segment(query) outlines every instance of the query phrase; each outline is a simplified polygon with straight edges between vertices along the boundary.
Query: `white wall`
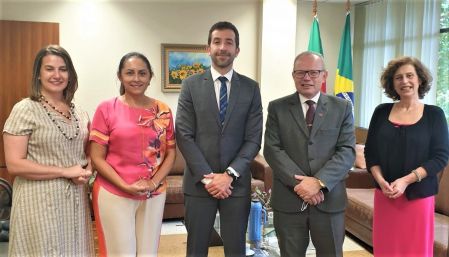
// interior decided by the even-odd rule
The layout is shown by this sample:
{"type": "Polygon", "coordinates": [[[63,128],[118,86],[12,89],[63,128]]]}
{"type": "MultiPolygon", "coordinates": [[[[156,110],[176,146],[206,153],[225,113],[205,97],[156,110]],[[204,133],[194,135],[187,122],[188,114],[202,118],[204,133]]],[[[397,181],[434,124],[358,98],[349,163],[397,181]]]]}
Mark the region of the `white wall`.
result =
{"type": "Polygon", "coordinates": [[[76,103],[92,115],[100,101],[118,95],[119,83],[116,77],[117,66],[121,57],[129,51],[140,51],[148,57],[156,74],[146,94],[168,103],[174,112],[176,111],[178,93],[161,93],[161,43],[207,44],[208,29],[212,24],[220,20],[228,20],[235,24],[239,30],[240,36],[240,53],[235,62],[235,70],[257,80],[257,69],[259,8],[260,2],[256,1],[234,2],[230,5],[227,1],[207,3],[194,1],[144,2],[93,2],[67,2],[63,1],[43,2],[7,2],[3,4],[4,11],[3,19],[11,20],[60,22],[60,43],[70,53],[75,65],[79,78],[79,89],[76,94],[75,98],[76,103]]]}
{"type": "Polygon", "coordinates": [[[265,0],[263,4],[263,19],[261,55],[260,70],[261,68],[261,91],[265,116],[266,118],[266,113],[269,101],[291,94],[295,90],[291,75],[292,65],[292,61],[295,57],[295,47],[296,21],[297,17],[295,0],[265,0]]]}

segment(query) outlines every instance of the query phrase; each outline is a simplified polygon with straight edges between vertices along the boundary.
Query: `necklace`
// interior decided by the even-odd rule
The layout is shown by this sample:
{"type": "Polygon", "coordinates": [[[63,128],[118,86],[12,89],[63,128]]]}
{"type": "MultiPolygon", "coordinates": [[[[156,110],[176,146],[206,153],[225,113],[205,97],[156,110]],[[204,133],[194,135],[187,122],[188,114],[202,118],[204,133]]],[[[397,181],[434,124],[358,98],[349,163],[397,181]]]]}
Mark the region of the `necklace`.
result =
{"type": "Polygon", "coordinates": [[[73,103],[70,104],[70,109],[66,114],[58,109],[57,108],[57,107],[53,105],[42,95],[41,95],[39,99],[39,100],[43,101],[55,111],[60,114],[64,117],[68,119],[69,120],[71,120],[70,116],[71,112],[74,107],[73,103]]]}
{"type": "Polygon", "coordinates": [[[74,109],[74,104],[72,103],[70,104],[70,108],[69,112],[70,116],[67,115],[67,116],[58,110],[47,101],[46,101],[45,97],[41,96],[39,99],[40,104],[42,105],[51,121],[55,124],[58,129],[63,135],[66,139],[70,141],[77,137],[78,136],[80,132],[79,121],[75,114],[74,109]],[[63,130],[61,126],[57,123],[55,118],[53,118],[50,111],[46,105],[42,102],[48,103],[47,104],[60,114],[62,115],[69,120],[75,122],[76,127],[76,131],[74,136],[68,136],[68,133],[63,130]],[[73,121],[72,119],[73,116],[73,121]]]}

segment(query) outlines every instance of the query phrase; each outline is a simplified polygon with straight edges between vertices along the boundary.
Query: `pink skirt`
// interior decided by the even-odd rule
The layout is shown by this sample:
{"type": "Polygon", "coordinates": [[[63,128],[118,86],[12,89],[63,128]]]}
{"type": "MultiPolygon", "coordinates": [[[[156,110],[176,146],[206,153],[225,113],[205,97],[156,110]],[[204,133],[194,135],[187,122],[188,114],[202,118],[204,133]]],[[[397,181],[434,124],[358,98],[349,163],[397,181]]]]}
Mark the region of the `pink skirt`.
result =
{"type": "Polygon", "coordinates": [[[373,230],[373,249],[375,257],[433,257],[434,229],[434,207],[435,203],[434,196],[412,200],[408,200],[404,195],[396,199],[390,199],[385,196],[380,189],[376,189],[374,199],[373,230]]]}

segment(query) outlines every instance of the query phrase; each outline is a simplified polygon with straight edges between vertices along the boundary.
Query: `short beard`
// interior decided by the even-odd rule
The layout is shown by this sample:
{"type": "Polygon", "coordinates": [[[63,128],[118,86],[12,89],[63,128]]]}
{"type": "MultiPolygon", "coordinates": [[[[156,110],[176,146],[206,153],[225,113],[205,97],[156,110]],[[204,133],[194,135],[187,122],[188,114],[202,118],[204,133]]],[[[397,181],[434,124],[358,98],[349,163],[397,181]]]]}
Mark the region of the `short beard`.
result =
{"type": "Polygon", "coordinates": [[[232,65],[235,58],[231,56],[227,56],[230,58],[226,61],[219,61],[218,57],[216,56],[212,56],[212,58],[211,58],[214,65],[221,68],[226,68],[232,65]]]}

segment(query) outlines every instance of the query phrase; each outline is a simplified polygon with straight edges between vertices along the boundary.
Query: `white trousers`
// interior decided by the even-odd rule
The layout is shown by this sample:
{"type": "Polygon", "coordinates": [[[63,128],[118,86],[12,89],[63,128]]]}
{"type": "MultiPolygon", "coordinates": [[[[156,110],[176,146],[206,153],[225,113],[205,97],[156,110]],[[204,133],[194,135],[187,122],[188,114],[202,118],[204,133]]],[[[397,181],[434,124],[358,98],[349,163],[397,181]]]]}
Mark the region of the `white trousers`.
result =
{"type": "Polygon", "coordinates": [[[98,232],[99,240],[103,239],[105,249],[100,249],[100,254],[105,252],[107,257],[157,257],[157,252],[159,243],[163,213],[166,196],[165,192],[146,200],[136,200],[118,196],[109,192],[100,186],[98,193],[98,206],[93,206],[98,212],[96,223],[98,232]]]}

